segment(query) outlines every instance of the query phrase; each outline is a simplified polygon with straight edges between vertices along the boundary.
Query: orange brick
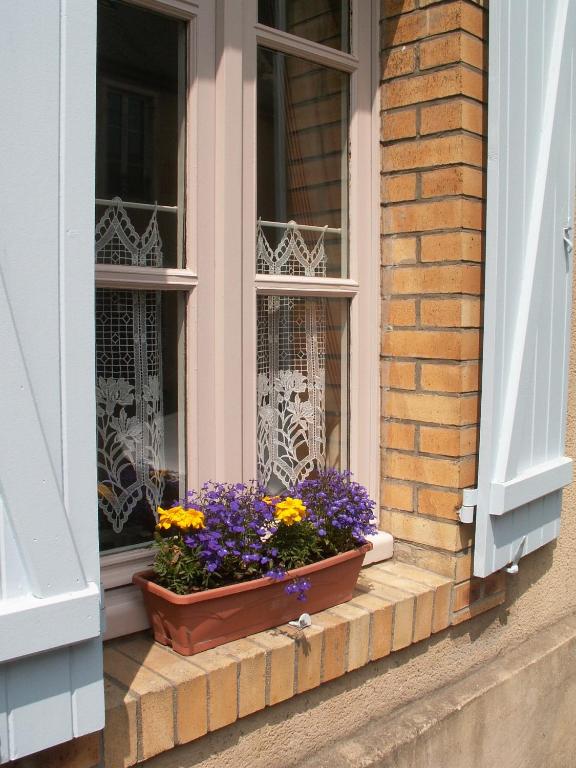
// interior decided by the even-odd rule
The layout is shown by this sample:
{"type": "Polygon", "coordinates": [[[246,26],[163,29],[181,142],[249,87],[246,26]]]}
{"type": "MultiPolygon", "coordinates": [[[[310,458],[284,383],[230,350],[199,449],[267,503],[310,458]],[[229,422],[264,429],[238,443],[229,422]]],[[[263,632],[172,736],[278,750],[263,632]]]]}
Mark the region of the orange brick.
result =
{"type": "Polygon", "coordinates": [[[183,664],[180,656],[171,650],[160,646],[150,639],[137,635],[117,642],[116,647],[136,662],[150,669],[168,680],[173,684],[175,692],[176,742],[182,745],[207,733],[207,674],[193,664],[183,664]]]}
{"type": "Polygon", "coordinates": [[[412,237],[392,238],[386,237],[381,239],[381,260],[382,264],[397,264],[416,261],[416,238],[412,237]]]}
{"type": "Polygon", "coordinates": [[[486,66],[486,51],[483,42],[477,38],[465,33],[454,32],[444,36],[423,41],[420,45],[420,55],[419,62],[421,70],[450,64],[461,61],[483,70],[486,66]]]}
{"type": "Polygon", "coordinates": [[[464,360],[474,360],[479,358],[480,348],[480,339],[478,331],[428,331],[394,330],[384,332],[382,339],[382,355],[391,356],[464,360]]]}
{"type": "Polygon", "coordinates": [[[381,175],[381,201],[386,204],[400,201],[413,200],[416,196],[416,174],[411,173],[392,176],[386,175],[381,175]]]}
{"type": "Polygon", "coordinates": [[[454,134],[440,137],[421,139],[414,141],[400,142],[384,146],[381,155],[382,159],[381,170],[385,172],[394,172],[419,168],[427,168],[459,163],[482,167],[484,147],[480,138],[463,134],[454,134]]]}
{"type": "Polygon", "coordinates": [[[381,495],[382,503],[385,507],[394,508],[406,511],[413,511],[414,507],[413,498],[413,485],[405,485],[399,484],[386,480],[383,484],[382,494],[381,495]]]}
{"type": "Polygon", "coordinates": [[[415,48],[404,46],[400,48],[384,51],[381,56],[381,79],[386,80],[408,74],[414,71],[416,63],[415,48]]]}
{"type": "Polygon", "coordinates": [[[133,765],[138,761],[137,744],[137,697],[133,695],[123,687],[117,686],[110,680],[104,677],[105,699],[104,762],[107,768],[119,767],[117,768],[127,768],[133,765]]]}
{"type": "Polygon", "coordinates": [[[384,454],[382,464],[382,471],[388,477],[403,480],[410,480],[427,484],[460,488],[467,487],[473,484],[475,478],[476,464],[474,459],[460,459],[456,460],[441,458],[432,458],[396,452],[388,449],[384,454]]]}
{"type": "Polygon", "coordinates": [[[483,194],[484,175],[482,171],[468,166],[456,166],[423,173],[421,194],[423,198],[453,195],[465,195],[482,198],[483,194]]]}
{"type": "Polygon", "coordinates": [[[428,202],[416,202],[409,204],[388,206],[382,209],[381,224],[381,234],[393,234],[420,231],[456,228],[481,229],[483,217],[483,208],[482,203],[465,199],[457,198],[456,199],[428,202]]]}
{"type": "Polygon", "coordinates": [[[322,627],[324,640],[321,670],[321,678],[322,682],[334,679],[344,674],[346,665],[346,655],[348,632],[348,624],[344,619],[324,611],[313,615],[313,624],[322,627]]]}
{"type": "Polygon", "coordinates": [[[456,0],[455,2],[443,5],[429,10],[429,36],[435,35],[455,29],[462,29],[469,32],[475,36],[482,37],[486,36],[486,19],[485,15],[480,8],[462,0],[456,0]]]}
{"type": "Polygon", "coordinates": [[[384,403],[383,413],[385,417],[446,425],[462,426],[476,424],[478,419],[478,396],[459,397],[408,392],[404,392],[389,390],[383,399],[384,403]]]}
{"type": "Polygon", "coordinates": [[[382,443],[385,448],[393,448],[403,450],[414,450],[415,442],[415,425],[389,421],[384,423],[382,431],[382,443]]]}
{"type": "Polygon", "coordinates": [[[383,25],[382,43],[384,47],[390,47],[458,29],[463,29],[478,37],[483,37],[486,33],[486,21],[482,10],[460,0],[444,4],[437,8],[432,8],[410,13],[400,17],[395,23],[383,25]]]}
{"type": "Polygon", "coordinates": [[[415,601],[415,609],[413,635],[413,642],[418,642],[430,636],[432,631],[432,625],[434,594],[434,590],[431,586],[416,582],[394,571],[381,569],[379,565],[375,565],[370,570],[369,575],[387,589],[396,591],[398,595],[414,595],[415,601]]]}
{"type": "Polygon", "coordinates": [[[394,555],[399,561],[415,566],[451,579],[453,582],[457,562],[462,559],[459,553],[452,553],[434,549],[430,549],[412,542],[400,541],[395,541],[394,555]]]}
{"type": "Polygon", "coordinates": [[[381,382],[383,387],[390,388],[415,390],[415,363],[409,362],[387,361],[382,361],[381,366],[382,375],[381,376],[381,382]]]}
{"type": "Polygon", "coordinates": [[[445,427],[439,428],[422,426],[420,430],[419,448],[422,453],[429,453],[457,457],[470,455],[476,453],[477,449],[477,429],[473,427],[463,429],[459,428],[449,428],[445,427]]]}
{"type": "Polygon", "coordinates": [[[378,564],[382,570],[397,574],[408,580],[434,588],[434,601],[432,625],[432,632],[437,632],[449,626],[450,619],[451,596],[453,584],[452,579],[437,574],[396,560],[391,560],[378,564]]]}
{"type": "Polygon", "coordinates": [[[393,605],[389,601],[385,600],[378,596],[366,593],[356,594],[352,600],[351,604],[368,610],[370,614],[370,631],[369,654],[370,661],[385,657],[390,653],[392,645],[392,633],[393,605]]]}
{"type": "Polygon", "coordinates": [[[416,601],[414,596],[400,591],[386,585],[381,577],[376,574],[372,578],[372,567],[364,570],[358,581],[359,589],[379,597],[391,603],[394,611],[392,642],[392,650],[398,650],[408,646],[413,642],[414,618],[416,601]]]}
{"type": "Polygon", "coordinates": [[[255,634],[250,639],[267,650],[267,667],[269,671],[269,679],[266,702],[269,706],[290,698],[294,695],[294,681],[295,643],[289,638],[274,630],[255,634]]]}
{"type": "Polygon", "coordinates": [[[392,299],[383,302],[382,319],[383,325],[396,326],[414,326],[416,322],[416,304],[414,299],[392,299]]]}
{"type": "Polygon", "coordinates": [[[478,601],[458,612],[453,613],[451,624],[454,626],[477,616],[495,607],[504,603],[506,598],[505,593],[501,592],[478,601]]]}
{"type": "Polygon", "coordinates": [[[485,84],[483,74],[467,69],[461,64],[435,72],[402,79],[395,80],[382,84],[381,103],[383,109],[391,109],[425,102],[458,95],[466,96],[479,101],[485,99],[485,84]]]}
{"type": "Polygon", "coordinates": [[[382,37],[381,41],[383,48],[387,48],[404,44],[408,42],[412,42],[426,36],[428,23],[427,14],[420,12],[408,13],[391,23],[384,23],[382,26],[382,37]]]}
{"type": "Polygon", "coordinates": [[[506,575],[505,571],[500,571],[492,574],[483,580],[484,586],[484,595],[488,596],[504,590],[506,586],[506,575]]]}
{"type": "Polygon", "coordinates": [[[479,363],[469,363],[464,365],[434,364],[424,363],[421,368],[421,387],[425,390],[443,392],[459,392],[464,393],[479,390],[479,363]]]}
{"type": "Polygon", "coordinates": [[[284,625],[280,630],[295,641],[297,658],[296,667],[297,672],[296,687],[296,692],[300,693],[320,686],[323,637],[323,631],[320,627],[314,626],[307,628],[305,632],[297,628],[284,625]]]}
{"type": "Polygon", "coordinates": [[[380,18],[387,18],[404,13],[407,13],[415,8],[415,0],[382,0],[380,10],[380,18]]]}
{"type": "Polygon", "coordinates": [[[104,662],[107,674],[139,697],[139,720],[141,724],[141,734],[139,746],[139,759],[146,759],[172,748],[174,744],[173,686],[167,680],[134,660],[114,649],[104,647],[104,662]]]}
{"type": "Polygon", "coordinates": [[[483,597],[483,582],[479,579],[474,578],[470,580],[456,585],[453,590],[453,610],[458,611],[483,597]]]}
{"type": "Polygon", "coordinates": [[[424,135],[447,131],[462,129],[481,135],[486,134],[486,123],[487,113],[482,104],[459,97],[436,105],[423,106],[420,115],[420,134],[424,135]]]}
{"type": "Polygon", "coordinates": [[[432,520],[422,517],[389,510],[385,510],[381,515],[382,523],[391,534],[396,538],[454,552],[467,548],[471,545],[473,527],[470,525],[432,520]]]}
{"type": "Polygon", "coordinates": [[[459,520],[457,513],[462,504],[462,496],[458,492],[425,488],[419,488],[417,492],[418,498],[418,513],[453,520],[459,520]]]}
{"type": "Polygon", "coordinates": [[[481,299],[459,298],[457,299],[422,299],[420,306],[420,313],[422,326],[445,327],[477,328],[481,327],[481,299]]]}
{"type": "Polygon", "coordinates": [[[263,709],[265,705],[266,655],[264,649],[248,640],[242,639],[224,644],[218,647],[218,652],[234,658],[238,663],[238,717],[243,717],[263,709]]]}
{"type": "Polygon", "coordinates": [[[482,277],[480,265],[443,265],[441,266],[409,266],[386,270],[384,290],[391,294],[454,293],[480,294],[482,287],[482,277]]]}
{"type": "Polygon", "coordinates": [[[209,650],[194,655],[194,664],[207,672],[208,676],[208,721],[209,731],[213,731],[236,721],[238,714],[237,702],[238,698],[238,664],[235,660],[220,653],[216,650],[209,650]]]}
{"type": "Polygon", "coordinates": [[[392,141],[416,136],[416,109],[407,109],[397,110],[390,112],[381,113],[381,141],[392,141]]]}
{"type": "Polygon", "coordinates": [[[343,604],[330,609],[330,614],[347,620],[349,624],[348,644],[347,671],[354,670],[367,664],[369,659],[370,615],[366,610],[347,604],[343,604]]]}
{"type": "Polygon", "coordinates": [[[426,235],[421,238],[421,257],[423,262],[454,261],[473,261],[478,262],[482,261],[483,245],[483,236],[479,233],[460,232],[442,234],[426,235]]]}
{"type": "Polygon", "coordinates": [[[458,556],[456,559],[456,563],[454,579],[457,583],[472,576],[473,572],[473,561],[472,552],[468,552],[458,556]]]}

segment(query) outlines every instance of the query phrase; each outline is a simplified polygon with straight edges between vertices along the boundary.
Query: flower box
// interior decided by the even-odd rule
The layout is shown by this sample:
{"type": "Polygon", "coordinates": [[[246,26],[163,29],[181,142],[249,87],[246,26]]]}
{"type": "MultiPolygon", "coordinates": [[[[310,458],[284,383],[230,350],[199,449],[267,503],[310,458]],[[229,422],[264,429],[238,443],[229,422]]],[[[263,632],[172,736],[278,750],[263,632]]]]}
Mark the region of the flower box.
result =
{"type": "Polygon", "coordinates": [[[155,561],[153,570],[135,574],[134,581],[141,589],[156,640],[186,656],[290,621],[301,614],[297,601],[306,602],[306,612],[313,613],[349,600],[352,596],[364,555],[371,547],[364,537],[374,532],[373,517],[374,504],[364,487],[351,480],[350,473],[329,469],[303,480],[276,496],[269,496],[261,483],[205,483],[199,491],[189,491],[184,500],[168,509],[158,508],[155,561]]]}
{"type": "Polygon", "coordinates": [[[191,655],[239,638],[280,625],[297,618],[301,612],[301,604],[285,591],[286,582],[306,578],[311,584],[305,607],[307,612],[315,613],[351,599],[365,553],[371,549],[371,544],[367,543],[357,548],[290,571],[280,580],[267,577],[222,587],[205,590],[186,595],[178,595],[156,583],[152,569],[134,574],[134,583],[142,590],[146,609],[153,629],[155,640],[164,645],[169,645],[180,654],[191,655]]]}

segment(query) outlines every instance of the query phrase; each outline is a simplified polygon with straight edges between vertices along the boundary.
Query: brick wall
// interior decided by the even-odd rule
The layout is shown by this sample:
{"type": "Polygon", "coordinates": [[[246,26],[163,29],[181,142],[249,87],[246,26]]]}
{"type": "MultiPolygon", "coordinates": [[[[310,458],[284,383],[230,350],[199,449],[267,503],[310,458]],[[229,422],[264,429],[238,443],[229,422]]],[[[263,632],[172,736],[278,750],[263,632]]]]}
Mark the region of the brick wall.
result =
{"type": "Polygon", "coordinates": [[[381,371],[382,397],[382,461],[381,524],[395,536],[397,557],[448,575],[458,582],[454,592],[454,623],[504,600],[502,573],[483,581],[470,578],[473,527],[460,524],[457,515],[463,488],[476,484],[479,407],[479,382],[482,316],[482,270],[485,186],[486,66],[487,14],[480,3],[469,0],[383,0],[381,6],[381,204],[382,324],[381,371]]]}

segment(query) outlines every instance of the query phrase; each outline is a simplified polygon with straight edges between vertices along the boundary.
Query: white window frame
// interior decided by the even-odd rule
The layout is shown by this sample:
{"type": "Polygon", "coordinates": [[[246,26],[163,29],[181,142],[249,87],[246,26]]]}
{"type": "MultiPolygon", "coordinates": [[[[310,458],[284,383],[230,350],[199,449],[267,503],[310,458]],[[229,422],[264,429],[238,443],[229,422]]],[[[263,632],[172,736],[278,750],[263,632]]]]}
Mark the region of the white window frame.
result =
{"type": "MultiPolygon", "coordinates": [[[[213,206],[209,195],[199,194],[198,189],[210,185],[213,174],[212,136],[213,88],[209,78],[198,77],[198,73],[210,73],[214,60],[214,3],[209,0],[131,0],[131,4],[183,20],[188,23],[186,76],[187,80],[184,191],[185,244],[182,268],[154,268],[119,265],[95,265],[96,287],[186,292],[184,329],[186,348],[184,369],[185,385],[185,447],[186,486],[193,487],[198,483],[198,396],[197,375],[199,354],[197,340],[201,336],[202,323],[199,319],[199,262],[206,266],[206,254],[211,253],[213,228],[210,224],[213,206]],[[206,222],[208,226],[199,226],[199,222],[206,222]],[[208,35],[200,31],[211,30],[208,35]]],[[[153,560],[150,544],[137,549],[101,554],[101,580],[105,593],[107,627],[105,637],[112,637],[141,629],[147,625],[145,614],[137,592],[131,583],[133,573],[150,566],[153,560]]]]}
{"type": "MultiPolygon", "coordinates": [[[[144,287],[190,291],[186,329],[187,455],[187,487],[195,487],[206,480],[235,481],[256,477],[256,303],[258,295],[324,296],[350,299],[350,385],[349,465],[357,480],[366,486],[377,501],[379,496],[379,195],[378,1],[352,0],[351,52],[346,53],[258,24],[258,0],[131,0],[134,4],[190,21],[186,157],[186,269],[143,270],[123,267],[96,267],[98,285],[109,287],[144,287]],[[258,44],[350,73],[349,278],[256,277],[256,53],[258,44]]],[[[106,600],[109,638],[148,626],[139,596],[130,583],[132,573],[152,563],[150,547],[101,556],[102,582],[107,589],[106,600]]]]}

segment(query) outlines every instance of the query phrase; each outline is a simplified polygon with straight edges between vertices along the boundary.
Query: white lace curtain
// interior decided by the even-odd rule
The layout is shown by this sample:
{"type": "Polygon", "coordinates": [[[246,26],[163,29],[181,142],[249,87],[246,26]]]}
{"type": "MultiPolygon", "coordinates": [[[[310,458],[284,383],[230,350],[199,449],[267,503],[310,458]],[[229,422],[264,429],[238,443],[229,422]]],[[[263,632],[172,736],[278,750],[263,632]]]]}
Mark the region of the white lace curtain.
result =
{"type": "MultiPolygon", "coordinates": [[[[120,533],[136,506],[143,500],[147,501],[154,514],[163,494],[164,443],[161,328],[161,292],[151,291],[96,289],[96,386],[98,453],[98,488],[99,508],[111,524],[115,533],[120,533]]],[[[163,262],[162,243],[154,210],[143,236],[136,232],[120,199],[116,197],[97,223],[95,238],[96,264],[161,267],[163,262]]]]}
{"type": "MultiPolygon", "coordinates": [[[[325,460],[325,370],[326,344],[326,299],[276,296],[259,297],[257,324],[257,446],[258,478],[273,491],[305,479],[313,470],[323,468],[325,460]]],[[[323,231],[313,246],[309,248],[296,224],[289,221],[276,247],[272,247],[264,233],[262,225],[257,223],[257,271],[262,274],[322,277],[326,276],[326,256],[323,231]]]]}

